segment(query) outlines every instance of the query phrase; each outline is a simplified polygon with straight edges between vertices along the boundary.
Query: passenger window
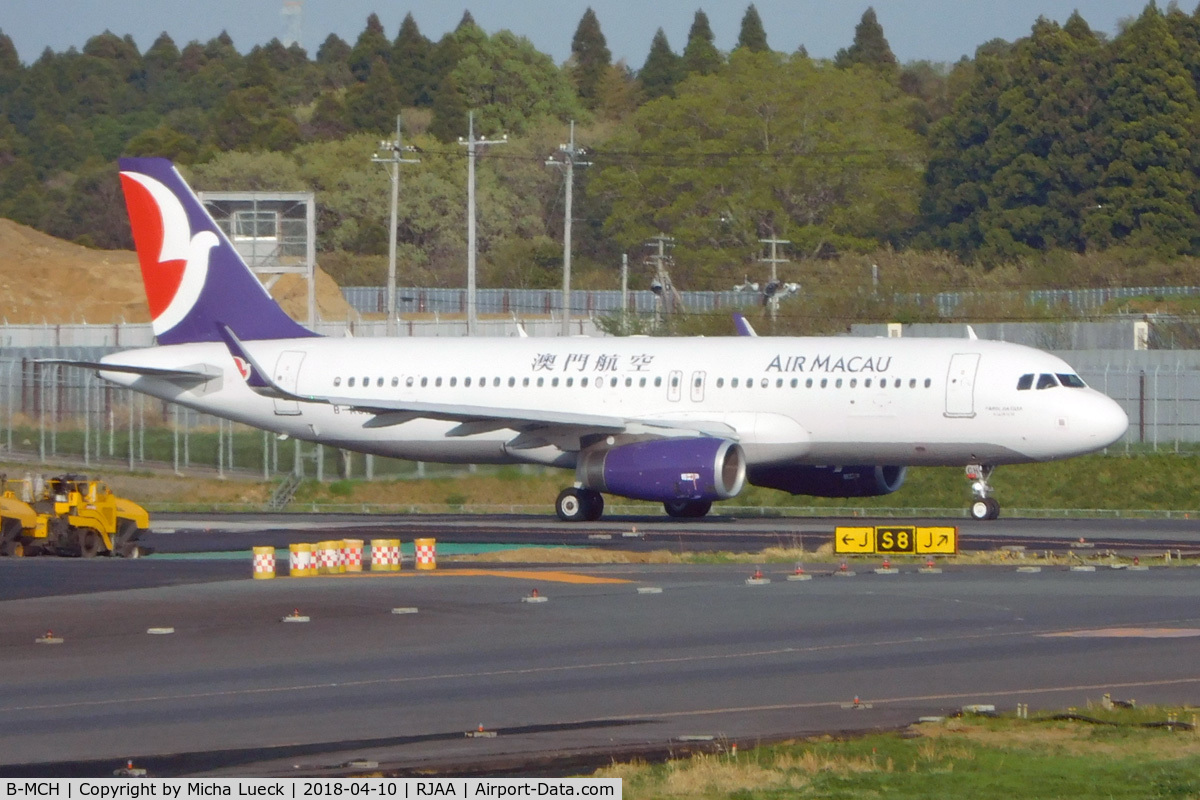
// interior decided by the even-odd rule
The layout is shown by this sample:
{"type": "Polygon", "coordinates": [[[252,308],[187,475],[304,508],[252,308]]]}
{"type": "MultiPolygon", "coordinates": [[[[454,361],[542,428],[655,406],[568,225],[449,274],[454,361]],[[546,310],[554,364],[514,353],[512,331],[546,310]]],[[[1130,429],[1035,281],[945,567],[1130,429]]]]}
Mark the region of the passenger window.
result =
{"type": "Polygon", "coordinates": [[[806,388],[812,388],[813,386],[813,379],[811,378],[807,378],[805,384],[806,388]]]}
{"type": "Polygon", "coordinates": [[[693,385],[695,388],[699,388],[702,384],[702,382],[701,378],[695,376],[693,385]]]}
{"type": "Polygon", "coordinates": [[[457,383],[457,378],[452,376],[449,380],[449,386],[451,387],[455,387],[457,383]]]}
{"type": "Polygon", "coordinates": [[[1057,378],[1064,387],[1073,388],[1086,388],[1086,385],[1078,375],[1074,374],[1069,374],[1058,373],[1057,378]]]}
{"type": "Polygon", "coordinates": [[[583,377],[582,379],[581,377],[581,387],[587,388],[589,381],[587,377],[583,377]]]}
{"type": "Polygon", "coordinates": [[[841,388],[843,383],[843,381],[841,378],[837,378],[835,384],[835,388],[841,388]]]}
{"type": "Polygon", "coordinates": [[[769,385],[769,380],[766,378],[762,378],[760,384],[762,388],[767,388],[769,385]]]}
{"type": "Polygon", "coordinates": [[[871,388],[872,384],[872,378],[868,378],[864,380],[864,388],[871,388]]]}
{"type": "Polygon", "coordinates": [[[901,388],[902,383],[901,379],[895,379],[894,384],[894,388],[901,388]]]}
{"type": "Polygon", "coordinates": [[[341,385],[341,377],[339,376],[334,378],[333,384],[336,388],[337,387],[341,385]]]}
{"type": "MultiPolygon", "coordinates": [[[[618,382],[618,380],[615,376],[610,379],[610,387],[616,387],[618,382]]],[[[677,380],[675,382],[677,385],[677,380]]]]}
{"type": "Polygon", "coordinates": [[[778,378],[776,382],[776,388],[782,388],[783,384],[783,380],[782,378],[778,378]]]}
{"type": "Polygon", "coordinates": [[[370,378],[365,376],[362,380],[362,385],[364,388],[370,386],[370,378]]]}
{"type": "Polygon", "coordinates": [[[377,387],[382,387],[384,383],[384,381],[383,377],[379,377],[376,383],[377,387]]]}
{"type": "Polygon", "coordinates": [[[672,376],[671,381],[671,386],[674,387],[678,387],[679,383],[679,379],[678,376],[672,376]]]}
{"type": "Polygon", "coordinates": [[[526,377],[524,377],[522,382],[522,386],[527,388],[530,384],[530,378],[526,377]]]}
{"type": "Polygon", "coordinates": [[[735,377],[731,381],[731,388],[737,388],[739,384],[739,379],[735,377]]]}
{"type": "Polygon", "coordinates": [[[643,389],[646,385],[646,379],[644,376],[639,379],[639,387],[643,389]]]}
{"type": "Polygon", "coordinates": [[[746,381],[746,388],[753,388],[754,384],[753,378],[748,378],[746,381]]]}
{"type": "Polygon", "coordinates": [[[511,388],[516,385],[516,382],[515,377],[509,377],[507,386],[511,388]]]}
{"type": "Polygon", "coordinates": [[[657,389],[657,387],[661,387],[662,380],[661,376],[659,376],[654,379],[654,385],[657,389]]]}
{"type": "Polygon", "coordinates": [[[394,387],[398,387],[399,383],[399,378],[397,377],[392,377],[391,382],[391,386],[394,387]]]}
{"type": "Polygon", "coordinates": [[[797,388],[799,382],[797,378],[792,378],[790,383],[790,387],[793,388],[797,388]]]}
{"type": "Polygon", "coordinates": [[[910,379],[909,384],[909,388],[916,388],[916,379],[910,379]]]}
{"type": "Polygon", "coordinates": [[[469,387],[471,386],[472,380],[469,376],[464,379],[464,385],[465,387],[469,387]]]}
{"type": "Polygon", "coordinates": [[[625,381],[625,385],[627,388],[632,386],[632,378],[630,377],[626,377],[625,381]]]}
{"type": "Polygon", "coordinates": [[[428,378],[426,377],[422,377],[421,382],[421,387],[426,387],[428,384],[428,378]]]}
{"type": "Polygon", "coordinates": [[[350,377],[347,383],[348,387],[354,387],[356,379],[354,377],[350,377]]]}
{"type": "Polygon", "coordinates": [[[932,383],[931,379],[927,378],[926,378],[924,382],[924,387],[926,388],[930,388],[932,383]]]}
{"type": "Polygon", "coordinates": [[[718,378],[716,381],[716,387],[721,389],[724,385],[724,378],[718,378]]]}
{"type": "MultiPolygon", "coordinates": [[[[411,388],[414,384],[414,377],[406,377],[406,387],[411,388]]],[[[350,380],[353,381],[353,379],[350,380]]]]}
{"type": "Polygon", "coordinates": [[[501,383],[501,379],[498,376],[493,378],[493,386],[495,387],[499,387],[501,383]]]}
{"type": "Polygon", "coordinates": [[[1019,377],[1016,389],[1022,391],[1031,389],[1033,384],[1034,374],[1025,374],[1019,377]]]}
{"type": "Polygon", "coordinates": [[[820,382],[820,387],[822,388],[826,388],[828,384],[828,379],[826,378],[822,378],[820,382]]]}
{"type": "Polygon", "coordinates": [[[566,380],[566,386],[568,387],[572,387],[573,385],[573,377],[568,377],[566,380]]]}
{"type": "Polygon", "coordinates": [[[1036,388],[1040,390],[1057,387],[1058,383],[1054,376],[1051,374],[1042,374],[1039,375],[1036,388]]]}
{"type": "Polygon", "coordinates": [[[539,388],[544,386],[544,378],[540,376],[537,380],[537,387],[540,387],[539,388]]]}
{"type": "Polygon", "coordinates": [[[849,383],[849,387],[852,388],[856,388],[857,384],[857,379],[856,379],[851,378],[849,383]]]}
{"type": "Polygon", "coordinates": [[[551,382],[551,386],[556,388],[559,384],[559,379],[558,377],[554,377],[551,382]]]}

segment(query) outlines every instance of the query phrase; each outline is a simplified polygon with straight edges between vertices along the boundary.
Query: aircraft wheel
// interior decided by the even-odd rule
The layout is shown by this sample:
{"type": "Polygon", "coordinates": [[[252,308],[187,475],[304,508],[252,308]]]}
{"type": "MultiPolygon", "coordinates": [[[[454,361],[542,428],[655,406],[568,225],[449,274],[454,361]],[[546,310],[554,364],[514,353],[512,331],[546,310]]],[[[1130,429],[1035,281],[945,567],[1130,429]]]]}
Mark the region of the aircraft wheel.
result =
{"type": "Polygon", "coordinates": [[[604,508],[604,500],[603,496],[600,492],[590,489],[580,489],[578,492],[584,507],[584,519],[588,521],[593,521],[597,520],[602,516],[604,508]]]}
{"type": "Polygon", "coordinates": [[[560,492],[555,503],[555,511],[560,520],[571,522],[580,521],[586,519],[587,505],[581,495],[581,491],[573,487],[568,487],[560,492]]]}
{"type": "Polygon", "coordinates": [[[986,499],[981,498],[973,501],[969,509],[971,517],[976,520],[987,520],[990,509],[986,499]]]}
{"type": "Polygon", "coordinates": [[[1000,504],[995,498],[989,497],[985,501],[988,506],[988,513],[985,519],[994,520],[1000,516],[1000,504]]]}

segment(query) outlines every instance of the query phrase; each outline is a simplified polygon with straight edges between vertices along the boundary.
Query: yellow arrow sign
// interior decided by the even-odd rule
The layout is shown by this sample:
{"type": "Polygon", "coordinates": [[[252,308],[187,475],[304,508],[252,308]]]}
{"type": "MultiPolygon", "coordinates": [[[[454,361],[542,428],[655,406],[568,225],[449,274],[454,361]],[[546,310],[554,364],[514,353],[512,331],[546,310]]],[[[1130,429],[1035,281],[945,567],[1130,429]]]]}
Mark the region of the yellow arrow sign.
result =
{"type": "Polygon", "coordinates": [[[834,539],[835,553],[841,554],[846,553],[875,553],[875,527],[835,527],[835,535],[834,539]]]}
{"type": "Polygon", "coordinates": [[[923,527],[917,529],[916,542],[916,553],[934,555],[940,554],[947,555],[953,555],[958,553],[957,540],[957,527],[923,527]]]}

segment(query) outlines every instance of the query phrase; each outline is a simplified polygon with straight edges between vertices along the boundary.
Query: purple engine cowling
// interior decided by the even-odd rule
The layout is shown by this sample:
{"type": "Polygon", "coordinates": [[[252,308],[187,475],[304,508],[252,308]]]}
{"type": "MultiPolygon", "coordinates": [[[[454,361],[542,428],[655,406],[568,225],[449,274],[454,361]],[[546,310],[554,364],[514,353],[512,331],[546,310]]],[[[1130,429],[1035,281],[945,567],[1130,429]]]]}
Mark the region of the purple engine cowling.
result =
{"type": "Polygon", "coordinates": [[[792,494],[820,497],[868,497],[886,495],[896,491],[901,487],[906,476],[906,466],[877,466],[871,465],[837,466],[773,465],[753,467],[748,470],[748,479],[754,485],[788,492],[792,494]]]}
{"type": "Polygon", "coordinates": [[[711,501],[728,499],[737,495],[744,486],[746,474],[745,456],[741,446],[729,440],[705,437],[649,440],[605,449],[599,448],[581,453],[576,477],[588,488],[629,498],[661,502],[679,500],[711,501]]]}

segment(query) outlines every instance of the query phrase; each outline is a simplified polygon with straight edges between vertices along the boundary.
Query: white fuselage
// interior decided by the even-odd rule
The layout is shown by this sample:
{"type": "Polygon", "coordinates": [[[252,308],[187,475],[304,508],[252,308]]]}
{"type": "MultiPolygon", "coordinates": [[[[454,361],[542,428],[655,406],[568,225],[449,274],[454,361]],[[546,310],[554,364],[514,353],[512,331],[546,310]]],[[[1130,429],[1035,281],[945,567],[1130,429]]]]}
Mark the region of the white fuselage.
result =
{"type": "MultiPolygon", "coordinates": [[[[744,449],[748,463],[943,465],[1019,463],[1069,457],[1105,448],[1125,433],[1128,418],[1116,403],[1094,389],[1057,384],[1037,389],[1038,375],[1073,375],[1062,359],[1028,347],[973,339],[793,338],[630,338],[394,339],[313,338],[246,342],[248,351],[291,395],[350,398],[356,402],[426,403],[487,408],[502,417],[505,409],[603,415],[636,423],[656,420],[724,426],[744,449]],[[1022,375],[1034,375],[1033,387],[1018,389],[1022,375]]],[[[106,379],[194,409],[294,437],[363,452],[424,461],[574,465],[584,432],[564,425],[546,425],[545,440],[531,447],[527,439],[516,448],[517,428],[478,423],[477,433],[457,420],[355,411],[348,405],[273,399],[250,390],[223,343],[174,345],[112,354],[105,362],[145,367],[216,370],[220,375],[198,385],[101,370],[106,379]]]]}

